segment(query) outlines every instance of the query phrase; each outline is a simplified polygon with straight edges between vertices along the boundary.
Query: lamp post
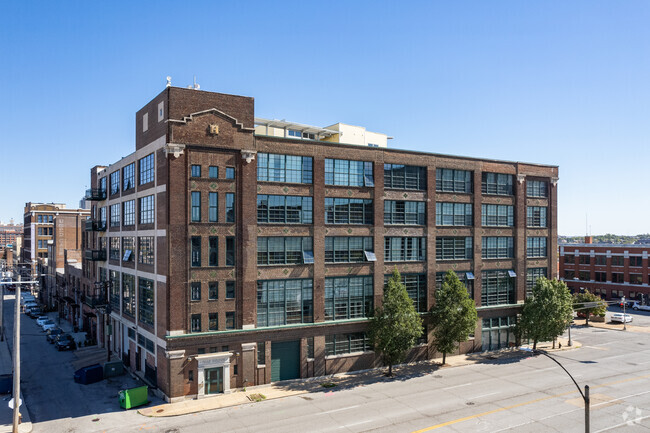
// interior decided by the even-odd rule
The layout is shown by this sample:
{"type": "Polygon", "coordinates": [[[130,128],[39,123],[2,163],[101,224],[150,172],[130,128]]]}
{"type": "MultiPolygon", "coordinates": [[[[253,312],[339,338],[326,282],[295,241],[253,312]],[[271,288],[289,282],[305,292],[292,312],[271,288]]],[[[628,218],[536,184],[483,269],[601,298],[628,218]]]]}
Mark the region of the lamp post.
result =
{"type": "Polygon", "coordinates": [[[590,403],[589,386],[585,385],[583,393],[580,387],[572,376],[561,363],[544,351],[538,349],[534,350],[526,347],[520,347],[520,351],[530,352],[534,354],[541,354],[547,357],[553,361],[561,367],[567,374],[571,379],[577,388],[584,401],[585,409],[585,432],[588,433],[590,432],[590,403]]]}
{"type": "Polygon", "coordinates": [[[624,326],[623,329],[625,332],[626,328],[626,301],[625,296],[622,297],[623,309],[623,322],[624,326]]]}

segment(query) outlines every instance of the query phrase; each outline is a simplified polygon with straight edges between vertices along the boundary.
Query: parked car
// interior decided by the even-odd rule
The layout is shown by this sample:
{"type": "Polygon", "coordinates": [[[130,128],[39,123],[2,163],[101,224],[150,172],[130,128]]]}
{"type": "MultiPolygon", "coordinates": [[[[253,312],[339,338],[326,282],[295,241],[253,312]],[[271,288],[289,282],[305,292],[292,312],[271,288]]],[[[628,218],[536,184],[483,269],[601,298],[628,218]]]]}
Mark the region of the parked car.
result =
{"type": "Polygon", "coordinates": [[[631,300],[626,300],[625,302],[621,301],[618,304],[619,307],[622,308],[625,306],[625,308],[632,308],[635,303],[635,301],[631,300]]]}
{"type": "Polygon", "coordinates": [[[646,311],[650,311],[650,305],[642,305],[637,302],[634,302],[633,306],[632,304],[632,307],[635,311],[638,310],[646,311]]]}
{"type": "Polygon", "coordinates": [[[28,308],[29,309],[30,309],[34,307],[38,307],[38,305],[37,303],[33,301],[28,301],[30,302],[26,302],[23,306],[23,308],[26,312],[28,308]]]}
{"type": "Polygon", "coordinates": [[[49,330],[47,332],[46,338],[49,343],[55,343],[56,339],[58,336],[64,334],[63,330],[57,327],[49,330]]]}
{"type": "Polygon", "coordinates": [[[25,296],[21,296],[21,305],[25,306],[28,302],[35,302],[35,298],[31,295],[27,295],[25,296]]]}
{"type": "Polygon", "coordinates": [[[48,318],[47,320],[43,321],[43,324],[42,322],[41,327],[43,331],[48,331],[46,330],[56,326],[54,322],[48,318]],[[47,328],[45,327],[48,326],[47,328]]]}
{"type": "Polygon", "coordinates": [[[42,327],[45,322],[50,320],[48,316],[40,315],[42,316],[37,317],[36,322],[37,325],[42,327]]]}
{"type": "Polygon", "coordinates": [[[611,317],[611,322],[626,323],[632,322],[632,316],[628,315],[629,314],[617,313],[613,313],[611,317]]]}
{"type": "Polygon", "coordinates": [[[72,350],[76,349],[76,344],[73,338],[70,334],[62,334],[60,335],[59,335],[55,344],[55,346],[59,351],[64,350],[72,350]]]}
{"type": "Polygon", "coordinates": [[[25,312],[29,317],[33,318],[36,318],[41,316],[44,314],[43,313],[40,307],[36,306],[38,307],[33,307],[28,309],[27,308],[25,312]]]}

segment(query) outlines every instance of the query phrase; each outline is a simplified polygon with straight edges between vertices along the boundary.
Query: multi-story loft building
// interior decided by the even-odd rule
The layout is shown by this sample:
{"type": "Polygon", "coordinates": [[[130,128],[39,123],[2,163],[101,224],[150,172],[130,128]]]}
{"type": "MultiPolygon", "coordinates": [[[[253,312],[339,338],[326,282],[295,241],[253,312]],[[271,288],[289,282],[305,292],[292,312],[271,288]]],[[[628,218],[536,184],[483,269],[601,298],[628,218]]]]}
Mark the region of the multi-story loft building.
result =
{"type": "Polygon", "coordinates": [[[14,224],[13,220],[8,224],[0,224],[0,247],[12,246],[16,244],[17,238],[23,235],[23,224],[14,224]]]}
{"type": "MultiPolygon", "coordinates": [[[[84,264],[84,276],[103,282],[94,294],[100,302],[110,302],[113,335],[108,344],[136,373],[155,383],[168,400],[226,392],[231,388],[293,378],[317,376],[379,365],[366,337],[367,316],[381,301],[385,279],[397,266],[418,311],[425,313],[434,302],[434,291],[447,269],[457,271],[476,303],[480,317],[473,338],[459,347],[460,352],[495,349],[514,343],[511,328],[527,288],[541,275],[556,277],[556,215],[558,167],[434,154],[387,148],[368,131],[352,145],[345,143],[349,130],[325,128],[255,118],[253,98],[168,87],[136,113],[136,151],[111,165],[93,167],[87,198],[93,201],[84,264]]],[[[410,352],[410,359],[427,359],[436,355],[429,349],[430,337],[426,329],[420,344],[410,352]]],[[[105,319],[97,308],[98,323],[105,319]]]]}
{"type": "Polygon", "coordinates": [[[584,244],[568,244],[560,246],[559,253],[559,262],[560,276],[573,292],[585,289],[607,300],[618,299],[624,296],[628,299],[649,301],[650,290],[649,279],[650,267],[648,259],[650,252],[650,245],[594,244],[591,237],[587,236],[584,244]]]}

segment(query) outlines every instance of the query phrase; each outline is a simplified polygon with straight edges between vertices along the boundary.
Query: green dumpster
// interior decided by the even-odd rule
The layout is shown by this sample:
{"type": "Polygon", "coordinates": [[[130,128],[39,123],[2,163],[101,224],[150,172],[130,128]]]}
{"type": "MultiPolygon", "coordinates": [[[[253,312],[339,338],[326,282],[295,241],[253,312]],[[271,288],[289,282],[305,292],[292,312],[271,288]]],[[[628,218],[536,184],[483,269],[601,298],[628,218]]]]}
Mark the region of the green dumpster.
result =
{"type": "Polygon", "coordinates": [[[115,377],[124,374],[124,370],[122,361],[115,361],[111,362],[106,362],[104,365],[104,378],[115,377]]]}
{"type": "Polygon", "coordinates": [[[148,386],[143,386],[141,387],[124,390],[119,391],[120,407],[124,409],[128,409],[139,406],[149,403],[148,396],[148,386]]]}

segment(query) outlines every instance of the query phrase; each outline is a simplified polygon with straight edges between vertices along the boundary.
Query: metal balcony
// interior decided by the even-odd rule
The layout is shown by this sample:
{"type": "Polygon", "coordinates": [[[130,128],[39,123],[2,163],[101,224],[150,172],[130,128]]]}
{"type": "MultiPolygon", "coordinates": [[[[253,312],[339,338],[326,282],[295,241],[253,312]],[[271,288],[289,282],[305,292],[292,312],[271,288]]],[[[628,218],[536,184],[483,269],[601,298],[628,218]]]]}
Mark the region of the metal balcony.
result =
{"type": "Polygon", "coordinates": [[[106,251],[104,250],[86,250],[85,253],[85,259],[91,261],[106,261],[106,251]]]}
{"type": "Polygon", "coordinates": [[[106,198],[106,190],[104,189],[96,188],[93,188],[86,190],[85,200],[89,200],[99,201],[107,199],[106,198]]]}
{"type": "Polygon", "coordinates": [[[85,230],[88,231],[97,231],[101,232],[106,231],[106,221],[89,219],[85,220],[85,230]]]}

